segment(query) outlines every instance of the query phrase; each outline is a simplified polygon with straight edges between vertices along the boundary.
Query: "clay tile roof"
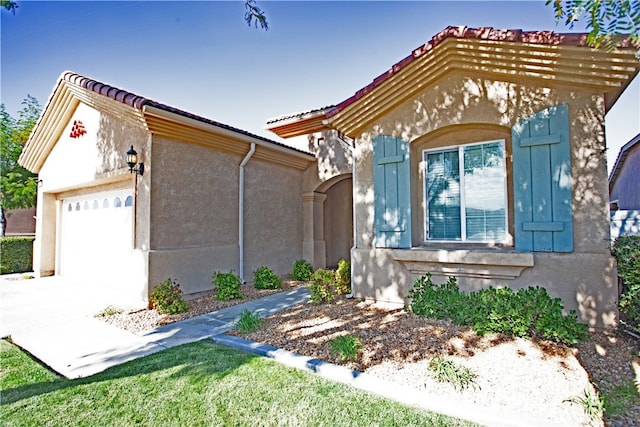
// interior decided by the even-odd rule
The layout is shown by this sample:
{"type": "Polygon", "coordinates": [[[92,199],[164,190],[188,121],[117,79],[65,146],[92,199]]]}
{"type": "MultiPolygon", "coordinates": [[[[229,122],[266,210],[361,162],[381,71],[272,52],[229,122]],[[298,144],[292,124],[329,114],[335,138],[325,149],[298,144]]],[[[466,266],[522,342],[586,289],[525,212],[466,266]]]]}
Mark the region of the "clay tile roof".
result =
{"type": "MultiPolygon", "coordinates": [[[[471,28],[464,26],[449,26],[432,37],[430,41],[412,51],[412,53],[395,64],[389,69],[374,79],[371,83],[359,90],[352,96],[338,104],[327,112],[328,117],[337,113],[364,96],[417,59],[432,50],[447,39],[452,38],[474,39],[492,41],[529,43],[535,44],[587,46],[586,33],[556,33],[552,31],[530,31],[526,32],[519,29],[497,29],[490,27],[471,28]]],[[[624,40],[620,47],[628,47],[628,40],[624,40]]]]}
{"type": "Polygon", "coordinates": [[[295,151],[306,154],[310,154],[309,153],[261,136],[194,114],[185,111],[138,95],[133,93],[86,77],[70,71],[65,71],[61,77],[61,80],[71,83],[134,108],[138,110],[142,110],[144,106],[148,106],[153,107],[188,118],[218,127],[223,129],[254,138],[295,151]]]}
{"type": "MultiPolygon", "coordinates": [[[[464,26],[449,26],[433,36],[427,43],[415,49],[407,56],[396,63],[388,70],[378,76],[370,83],[357,91],[350,97],[335,105],[315,109],[304,112],[285,115],[267,121],[267,127],[278,134],[277,127],[283,122],[293,119],[301,121],[305,120],[311,115],[315,116],[324,112],[326,118],[333,116],[365,96],[418,59],[430,52],[449,38],[468,39],[503,42],[512,42],[543,45],[587,46],[587,33],[556,33],[552,31],[524,31],[520,29],[497,29],[490,27],[471,28],[464,26]]],[[[624,48],[633,47],[628,39],[623,39],[618,46],[624,48]]]]}
{"type": "Polygon", "coordinates": [[[315,114],[325,112],[335,107],[335,105],[327,106],[306,111],[302,112],[289,114],[280,116],[276,118],[269,119],[266,123],[268,125],[287,120],[295,118],[300,118],[306,116],[315,114]]]}

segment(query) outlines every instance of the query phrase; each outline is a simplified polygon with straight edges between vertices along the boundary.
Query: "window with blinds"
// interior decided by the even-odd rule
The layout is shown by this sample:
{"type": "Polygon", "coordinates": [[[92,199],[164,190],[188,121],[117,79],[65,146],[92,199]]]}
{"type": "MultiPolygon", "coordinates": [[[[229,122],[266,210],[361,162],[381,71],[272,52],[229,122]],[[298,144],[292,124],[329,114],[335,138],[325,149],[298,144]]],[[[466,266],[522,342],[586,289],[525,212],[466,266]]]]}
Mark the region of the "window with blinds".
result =
{"type": "Polygon", "coordinates": [[[425,240],[432,240],[487,242],[502,242],[506,240],[507,221],[506,212],[507,200],[504,140],[500,140],[432,150],[424,150],[423,157],[425,200],[425,240]]]}

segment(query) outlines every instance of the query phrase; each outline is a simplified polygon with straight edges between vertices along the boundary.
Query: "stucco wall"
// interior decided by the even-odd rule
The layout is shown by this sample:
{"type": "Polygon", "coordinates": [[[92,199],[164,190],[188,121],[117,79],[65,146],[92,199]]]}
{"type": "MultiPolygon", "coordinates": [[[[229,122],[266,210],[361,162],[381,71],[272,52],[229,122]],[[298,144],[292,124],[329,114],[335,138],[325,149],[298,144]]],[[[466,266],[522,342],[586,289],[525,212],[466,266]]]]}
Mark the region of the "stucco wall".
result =
{"type": "Polygon", "coordinates": [[[611,200],[617,200],[618,209],[623,210],[640,210],[640,143],[636,143],[633,147],[629,149],[624,165],[619,174],[612,189],[610,196],[611,200]]]}
{"type": "Polygon", "coordinates": [[[353,244],[353,237],[352,218],[353,214],[352,201],[352,179],[345,179],[335,184],[326,191],[327,198],[324,202],[324,229],[326,245],[326,265],[332,267],[337,266],[339,260],[343,259],[349,261],[350,259],[350,250],[353,244]]]}
{"type": "MultiPolygon", "coordinates": [[[[169,277],[177,279],[186,295],[212,290],[211,277],[214,271],[239,273],[238,217],[239,167],[243,157],[220,152],[204,146],[182,143],[155,136],[152,148],[153,173],[151,183],[151,196],[149,267],[150,287],[169,277]]],[[[245,168],[245,234],[244,279],[252,281],[252,272],[263,263],[279,274],[288,274],[294,260],[301,256],[302,234],[302,172],[262,161],[249,160],[245,168]]]]}
{"type": "MultiPolygon", "coordinates": [[[[574,252],[570,254],[535,253],[534,267],[528,267],[517,277],[503,281],[503,285],[515,288],[543,283],[551,295],[562,297],[566,309],[578,309],[585,320],[598,325],[609,324],[614,314],[617,288],[614,269],[609,253],[608,191],[604,149],[604,103],[602,95],[583,90],[560,87],[539,87],[526,82],[502,82],[486,77],[455,73],[449,74],[378,120],[357,138],[356,163],[356,241],[358,249],[354,253],[354,277],[356,296],[401,303],[416,276],[386,250],[375,249],[373,243],[373,226],[374,216],[373,191],[372,140],[376,134],[392,135],[412,142],[412,192],[413,196],[412,223],[420,226],[413,233],[413,245],[448,252],[452,246],[423,241],[421,207],[423,185],[415,170],[417,150],[452,143],[456,144],[481,141],[493,135],[503,135],[508,146],[510,130],[515,123],[545,108],[564,103],[569,105],[573,189],[574,237],[574,252]],[[471,131],[479,129],[476,135],[471,131]]],[[[463,289],[500,284],[496,281],[461,277],[459,281],[463,289]]],[[[484,247],[459,244],[452,248],[475,250],[484,247]]],[[[498,251],[512,251],[511,247],[501,248],[483,248],[498,251]]]]}
{"type": "MultiPolygon", "coordinates": [[[[39,173],[40,185],[38,189],[36,235],[34,246],[34,271],[40,275],[56,274],[60,257],[59,250],[61,207],[59,202],[62,198],[118,188],[135,188],[135,179],[126,168],[125,153],[130,146],[134,145],[138,151],[143,153],[150,140],[150,134],[140,125],[132,121],[100,112],[80,102],[43,165],[39,173]],[[76,138],[70,136],[72,126],[75,120],[82,122],[87,133],[76,138]]],[[[95,271],[93,282],[99,282],[103,277],[113,287],[125,289],[136,299],[146,298],[146,269],[140,252],[135,250],[132,271],[124,272],[122,266],[110,265],[106,260],[102,271],[95,271]]],[[[91,253],[87,253],[86,257],[91,257],[91,253]]]]}

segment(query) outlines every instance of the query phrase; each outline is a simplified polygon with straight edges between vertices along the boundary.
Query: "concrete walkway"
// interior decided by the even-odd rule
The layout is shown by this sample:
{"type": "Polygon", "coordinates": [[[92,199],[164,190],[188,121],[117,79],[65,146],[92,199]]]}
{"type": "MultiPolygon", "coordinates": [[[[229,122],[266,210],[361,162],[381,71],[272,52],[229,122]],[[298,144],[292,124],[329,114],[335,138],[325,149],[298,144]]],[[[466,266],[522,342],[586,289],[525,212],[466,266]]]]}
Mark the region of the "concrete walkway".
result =
{"type": "Polygon", "coordinates": [[[109,305],[121,307],[118,303],[117,294],[104,288],[88,288],[85,284],[54,277],[26,280],[20,280],[20,276],[1,276],[0,281],[0,338],[10,337],[13,342],[30,353],[55,371],[68,378],[86,377],[101,372],[110,367],[172,347],[223,334],[232,328],[242,310],[247,309],[264,317],[309,300],[310,293],[307,289],[301,288],[272,295],[204,315],[166,325],[139,336],[94,318],[95,314],[109,305]]]}

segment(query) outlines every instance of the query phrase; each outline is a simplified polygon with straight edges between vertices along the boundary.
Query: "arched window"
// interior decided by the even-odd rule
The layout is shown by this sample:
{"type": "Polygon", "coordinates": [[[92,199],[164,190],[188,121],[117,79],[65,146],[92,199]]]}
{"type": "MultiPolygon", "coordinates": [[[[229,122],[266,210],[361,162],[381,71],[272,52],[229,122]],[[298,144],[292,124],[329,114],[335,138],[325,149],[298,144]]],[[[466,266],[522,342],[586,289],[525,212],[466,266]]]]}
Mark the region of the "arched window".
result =
{"type": "Polygon", "coordinates": [[[85,201],[83,205],[83,210],[89,210],[89,205],[88,201],[85,201]]]}
{"type": "Polygon", "coordinates": [[[70,204],[69,202],[67,210],[70,212],[73,210],[71,202],[70,204]]]}
{"type": "Polygon", "coordinates": [[[132,196],[128,196],[125,200],[125,207],[132,206],[132,196]]]}
{"type": "Polygon", "coordinates": [[[105,208],[109,208],[109,203],[108,199],[105,198],[103,201],[102,207],[105,208]]]}
{"type": "Polygon", "coordinates": [[[80,204],[78,201],[75,206],[75,211],[80,211],[81,207],[80,208],[80,204]]]}
{"type": "Polygon", "coordinates": [[[95,209],[99,209],[99,204],[97,200],[94,200],[92,208],[95,209]]]}
{"type": "Polygon", "coordinates": [[[117,196],[114,200],[114,207],[117,208],[122,206],[122,203],[120,198],[118,197],[117,196]]]}

